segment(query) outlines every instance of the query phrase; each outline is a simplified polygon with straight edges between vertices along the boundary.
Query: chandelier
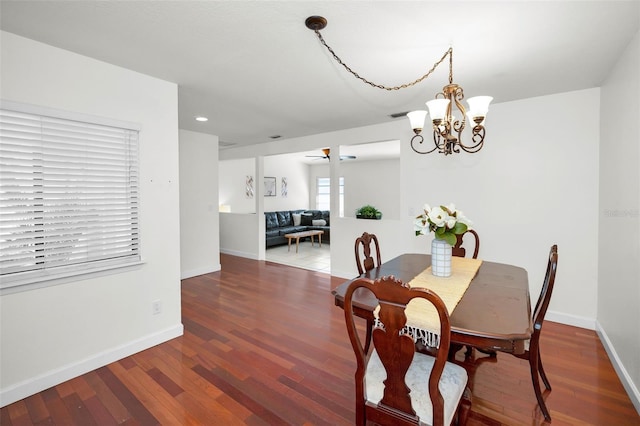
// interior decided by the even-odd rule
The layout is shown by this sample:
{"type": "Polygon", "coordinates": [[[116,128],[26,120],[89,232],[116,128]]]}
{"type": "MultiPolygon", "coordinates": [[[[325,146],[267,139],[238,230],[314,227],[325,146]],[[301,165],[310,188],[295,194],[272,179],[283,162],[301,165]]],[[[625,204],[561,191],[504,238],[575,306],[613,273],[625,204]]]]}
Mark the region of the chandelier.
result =
{"type": "Polygon", "coordinates": [[[411,127],[415,134],[411,140],[411,146],[414,151],[420,154],[426,154],[437,151],[446,155],[463,151],[470,153],[478,152],[483,146],[485,135],[484,121],[487,113],[489,104],[493,98],[489,96],[470,97],[467,101],[469,108],[468,112],[462,103],[464,99],[463,88],[453,82],[453,49],[449,48],[427,73],[412,82],[392,87],[374,83],[362,77],[343,62],[325,41],[319,31],[327,26],[327,20],[320,16],[310,16],[305,21],[306,27],[314,31],[321,43],[332,55],[334,59],[356,78],[373,87],[389,91],[402,89],[416,85],[428,77],[448,56],[449,60],[449,82],[433,100],[426,102],[428,112],[424,110],[413,111],[406,114],[409,119],[411,127]],[[422,135],[424,125],[427,114],[431,116],[434,146],[427,146],[422,135]],[[471,128],[471,141],[466,145],[462,139],[462,132],[467,126],[471,128]]]}

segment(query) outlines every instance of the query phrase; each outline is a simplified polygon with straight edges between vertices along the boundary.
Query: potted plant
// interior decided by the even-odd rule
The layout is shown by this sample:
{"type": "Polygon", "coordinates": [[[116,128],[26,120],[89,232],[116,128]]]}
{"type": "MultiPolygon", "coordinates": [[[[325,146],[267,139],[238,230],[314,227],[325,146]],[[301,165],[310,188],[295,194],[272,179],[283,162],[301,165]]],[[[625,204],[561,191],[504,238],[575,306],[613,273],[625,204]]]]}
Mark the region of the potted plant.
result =
{"type": "Polygon", "coordinates": [[[356,210],[356,218],[361,219],[381,219],[382,213],[378,209],[371,205],[365,205],[356,210]]]}

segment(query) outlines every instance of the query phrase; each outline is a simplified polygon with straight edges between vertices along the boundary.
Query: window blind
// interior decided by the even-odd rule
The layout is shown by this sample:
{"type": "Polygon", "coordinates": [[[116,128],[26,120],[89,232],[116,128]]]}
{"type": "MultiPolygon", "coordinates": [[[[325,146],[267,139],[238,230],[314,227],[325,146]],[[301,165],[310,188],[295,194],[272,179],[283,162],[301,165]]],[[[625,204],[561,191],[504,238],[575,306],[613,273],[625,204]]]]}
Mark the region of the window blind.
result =
{"type": "Polygon", "coordinates": [[[138,192],[138,130],[14,110],[3,107],[0,112],[0,286],[4,288],[58,276],[75,275],[80,272],[140,262],[139,245],[138,192]]]}

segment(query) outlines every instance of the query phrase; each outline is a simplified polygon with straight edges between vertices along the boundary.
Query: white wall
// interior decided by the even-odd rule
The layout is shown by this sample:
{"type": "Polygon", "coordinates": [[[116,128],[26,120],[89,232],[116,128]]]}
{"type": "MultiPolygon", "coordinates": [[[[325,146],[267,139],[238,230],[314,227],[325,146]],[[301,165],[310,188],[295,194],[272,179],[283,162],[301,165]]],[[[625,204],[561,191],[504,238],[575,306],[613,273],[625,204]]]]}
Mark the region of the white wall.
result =
{"type": "Polygon", "coordinates": [[[222,161],[218,162],[219,196],[219,204],[223,204],[229,206],[234,213],[255,213],[256,207],[255,200],[258,180],[255,165],[255,160],[251,158],[222,161]],[[247,197],[247,176],[253,177],[253,197],[247,197]]]}
{"type": "MultiPolygon", "coordinates": [[[[400,218],[399,204],[400,200],[399,188],[400,184],[400,159],[390,160],[360,161],[351,162],[346,160],[339,163],[339,176],[344,178],[344,216],[354,218],[356,210],[365,205],[369,204],[374,206],[383,213],[383,220],[400,218]]],[[[330,168],[328,163],[324,164],[311,166],[309,183],[311,199],[310,204],[315,206],[315,186],[317,177],[330,177],[330,168]]]]}
{"type": "Polygon", "coordinates": [[[255,213],[257,209],[257,203],[262,201],[264,211],[270,211],[304,209],[309,208],[309,166],[293,160],[290,154],[265,156],[259,160],[263,166],[263,176],[276,177],[276,196],[264,196],[264,187],[261,176],[257,172],[256,161],[254,157],[228,160],[222,159],[219,163],[219,204],[229,205],[232,213],[255,213]],[[253,176],[253,198],[246,197],[246,176],[253,176]],[[287,177],[287,197],[282,196],[282,177],[287,177]]]}
{"type": "Polygon", "coordinates": [[[599,332],[608,351],[636,405],[636,409],[640,412],[640,294],[640,68],[640,32],[630,44],[603,85],[602,90],[601,116],[600,175],[599,232],[598,314],[599,332]]]}
{"type": "Polygon", "coordinates": [[[264,223],[264,215],[248,214],[232,213],[220,213],[220,251],[224,253],[259,260],[264,260],[264,248],[265,244],[264,223]],[[261,221],[257,220],[261,217],[261,221]]]}
{"type": "Polygon", "coordinates": [[[400,219],[400,159],[369,161],[351,163],[343,162],[339,163],[340,173],[345,179],[345,203],[344,214],[348,217],[355,217],[356,210],[365,205],[373,205],[383,214],[382,220],[392,219],[396,220],[400,219]]]}
{"type": "Polygon", "coordinates": [[[0,333],[2,337],[0,368],[0,405],[5,405],[118,359],[182,334],[180,296],[180,256],[177,89],[176,85],[7,33],[2,31],[0,97],[7,100],[137,123],[141,124],[140,141],[140,210],[141,252],[144,263],[141,267],[125,272],[79,280],[35,290],[0,296],[0,333]],[[152,316],[152,302],[161,301],[162,313],[152,316]]]}
{"type": "Polygon", "coordinates": [[[276,197],[264,197],[264,211],[275,211],[305,209],[309,208],[309,166],[303,163],[293,160],[292,156],[288,155],[277,155],[264,157],[264,176],[276,177],[276,197]],[[281,192],[282,184],[282,177],[287,177],[288,186],[287,196],[283,197],[281,192]]]}
{"type": "Polygon", "coordinates": [[[218,194],[218,137],[211,135],[183,130],[179,131],[180,174],[180,231],[181,275],[182,279],[220,270],[218,194]]]}

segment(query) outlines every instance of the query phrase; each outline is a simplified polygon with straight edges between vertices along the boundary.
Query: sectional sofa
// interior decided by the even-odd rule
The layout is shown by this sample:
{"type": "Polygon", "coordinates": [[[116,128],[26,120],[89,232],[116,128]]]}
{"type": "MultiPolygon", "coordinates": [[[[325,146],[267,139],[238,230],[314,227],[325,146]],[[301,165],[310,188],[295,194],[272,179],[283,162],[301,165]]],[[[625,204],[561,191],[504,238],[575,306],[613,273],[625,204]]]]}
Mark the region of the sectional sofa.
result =
{"type": "Polygon", "coordinates": [[[285,234],[310,230],[323,230],[322,243],[330,243],[330,212],[317,210],[287,210],[283,211],[265,212],[266,248],[277,245],[287,244],[288,240],[284,236],[285,234]]]}

